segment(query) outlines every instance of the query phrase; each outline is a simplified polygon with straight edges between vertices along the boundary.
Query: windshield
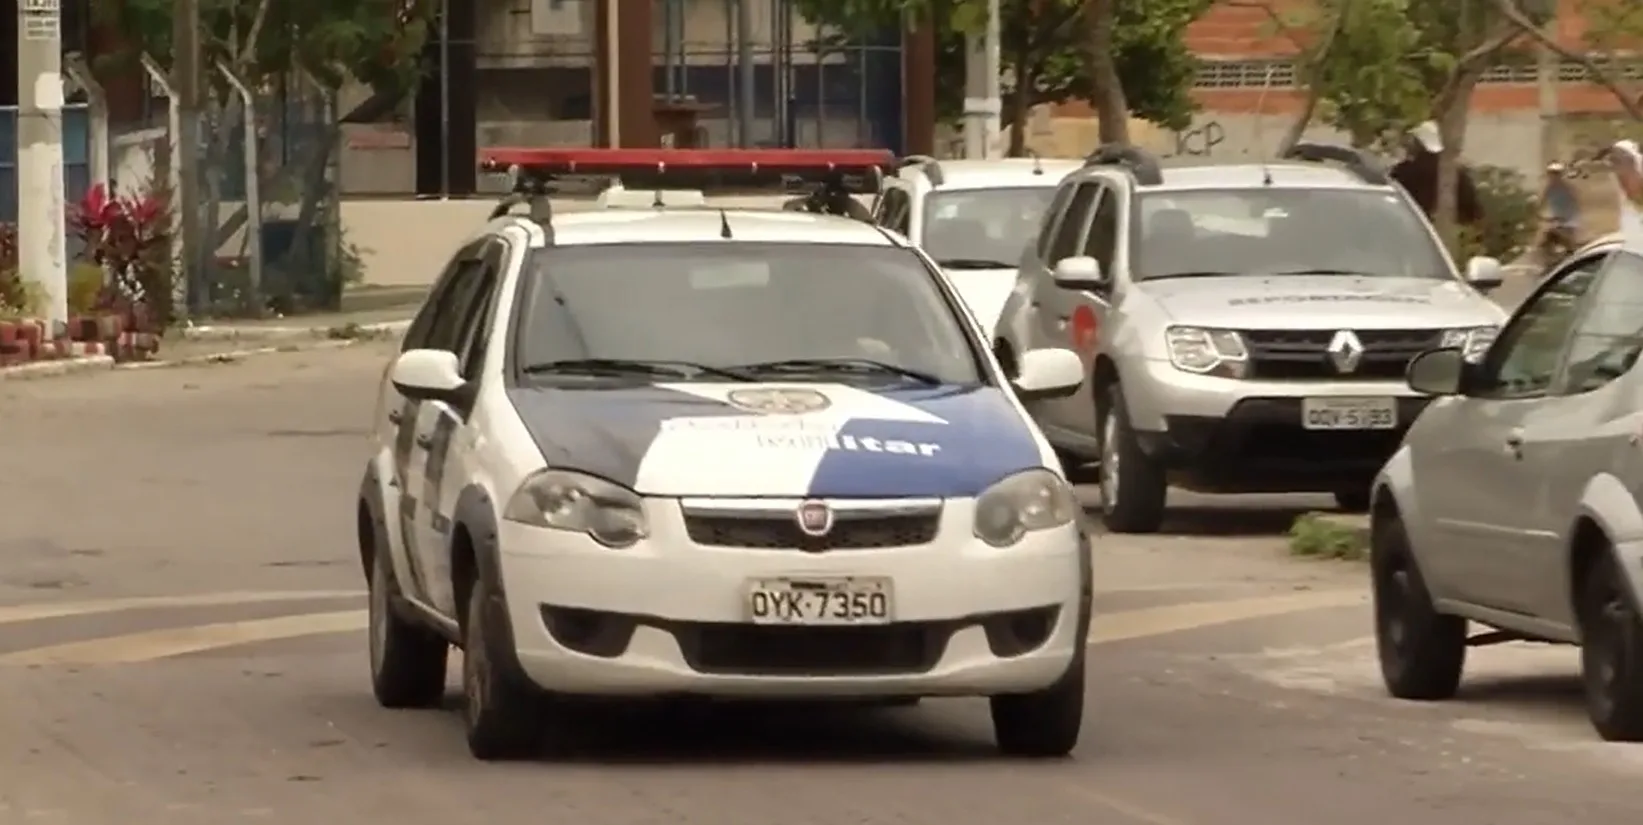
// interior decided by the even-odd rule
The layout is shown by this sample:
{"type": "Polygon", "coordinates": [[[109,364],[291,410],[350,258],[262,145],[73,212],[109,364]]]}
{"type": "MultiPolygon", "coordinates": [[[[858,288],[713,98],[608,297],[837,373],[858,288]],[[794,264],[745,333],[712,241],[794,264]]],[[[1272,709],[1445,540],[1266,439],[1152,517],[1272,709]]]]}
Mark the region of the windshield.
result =
{"type": "Polygon", "coordinates": [[[1139,218],[1131,264],[1133,276],[1138,280],[1195,275],[1236,274],[1344,274],[1380,277],[1452,278],[1448,263],[1417,212],[1395,193],[1375,190],[1266,188],[1156,192],[1139,194],[1139,218]]]}
{"type": "Polygon", "coordinates": [[[1037,236],[1039,221],[1055,191],[1053,186],[962,190],[937,190],[926,197],[921,245],[928,255],[944,268],[1015,268],[1026,244],[1037,236]]]}
{"type": "Polygon", "coordinates": [[[957,314],[915,252],[896,247],[798,243],[696,242],[574,246],[535,252],[517,340],[517,365],[535,380],[585,381],[618,375],[658,381],[685,380],[723,381],[739,376],[749,380],[879,382],[919,381],[963,385],[981,381],[978,358],[957,314]]]}

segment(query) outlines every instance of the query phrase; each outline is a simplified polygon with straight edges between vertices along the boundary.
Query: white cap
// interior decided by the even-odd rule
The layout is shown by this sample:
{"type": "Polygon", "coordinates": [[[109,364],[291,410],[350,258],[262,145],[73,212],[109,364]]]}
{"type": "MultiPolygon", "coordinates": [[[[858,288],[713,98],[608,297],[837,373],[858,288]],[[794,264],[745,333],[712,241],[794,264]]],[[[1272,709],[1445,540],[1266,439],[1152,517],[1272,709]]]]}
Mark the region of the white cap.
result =
{"type": "Polygon", "coordinates": [[[1428,152],[1437,153],[1442,152],[1443,146],[1440,129],[1434,121],[1428,120],[1416,126],[1411,132],[1412,137],[1428,152]]]}
{"type": "Polygon", "coordinates": [[[1561,172],[1565,171],[1565,165],[1559,161],[1552,161],[1546,166],[1546,171],[1551,172],[1561,172]]]}
{"type": "Polygon", "coordinates": [[[1643,150],[1640,150],[1638,143],[1633,140],[1628,139],[1618,141],[1611,147],[1611,151],[1625,154],[1636,165],[1643,169],[1643,150]]]}

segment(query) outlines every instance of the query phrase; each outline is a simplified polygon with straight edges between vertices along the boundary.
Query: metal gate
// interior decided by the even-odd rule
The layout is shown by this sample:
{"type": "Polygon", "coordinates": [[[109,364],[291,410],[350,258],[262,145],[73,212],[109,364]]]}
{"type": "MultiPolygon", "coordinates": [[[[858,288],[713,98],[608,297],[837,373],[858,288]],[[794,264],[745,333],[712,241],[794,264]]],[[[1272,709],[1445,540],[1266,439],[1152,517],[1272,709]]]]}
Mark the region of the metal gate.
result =
{"type": "MultiPolygon", "coordinates": [[[[63,112],[63,143],[66,204],[75,204],[84,196],[89,186],[89,121],[86,104],[65,104],[63,112]]],[[[15,223],[18,215],[18,185],[17,106],[0,107],[0,222],[15,223]]]]}

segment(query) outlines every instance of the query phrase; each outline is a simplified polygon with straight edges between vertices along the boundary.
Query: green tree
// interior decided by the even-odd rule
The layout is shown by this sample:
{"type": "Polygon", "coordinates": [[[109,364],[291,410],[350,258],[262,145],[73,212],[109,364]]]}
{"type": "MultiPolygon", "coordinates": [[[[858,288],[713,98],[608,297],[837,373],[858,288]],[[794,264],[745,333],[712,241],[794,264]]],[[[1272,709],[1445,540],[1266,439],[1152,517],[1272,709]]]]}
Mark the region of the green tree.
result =
{"type": "MultiPolygon", "coordinates": [[[[276,263],[276,282],[290,288],[292,276],[318,263],[307,259],[314,232],[338,232],[334,198],[326,198],[326,173],[339,142],[342,121],[373,120],[405,104],[423,71],[421,55],[437,5],[429,0],[200,0],[207,144],[204,169],[223,169],[231,133],[243,118],[243,102],[218,67],[234,74],[256,95],[317,85],[333,101],[345,84],[357,81],[373,91],[362,106],[320,125],[322,133],[296,162],[283,168],[265,163],[260,189],[272,200],[294,189],[299,192],[295,235],[287,258],[276,263]]],[[[102,21],[124,33],[129,52],[108,58],[133,69],[144,52],[163,65],[171,65],[174,0],[121,0],[95,4],[102,21]]],[[[246,224],[247,216],[244,206],[215,227],[216,250],[246,224]]],[[[216,175],[211,175],[203,209],[206,216],[217,215],[220,192],[216,175]]]]}
{"type": "MultiPolygon", "coordinates": [[[[1012,155],[1023,151],[1026,115],[1033,106],[1095,97],[1089,47],[1090,18],[1084,0],[1001,0],[1001,60],[1004,72],[1004,121],[1008,126],[1012,155]]],[[[1111,0],[1113,17],[1111,54],[1121,87],[1120,111],[1172,128],[1185,128],[1195,110],[1189,91],[1197,63],[1182,41],[1185,28],[1209,7],[1211,0],[1111,0]]],[[[964,85],[964,36],[981,30],[986,22],[986,0],[795,0],[801,15],[832,30],[818,47],[828,49],[888,30],[900,30],[907,19],[932,22],[937,33],[937,113],[944,119],[956,118],[961,111],[964,85]]]]}

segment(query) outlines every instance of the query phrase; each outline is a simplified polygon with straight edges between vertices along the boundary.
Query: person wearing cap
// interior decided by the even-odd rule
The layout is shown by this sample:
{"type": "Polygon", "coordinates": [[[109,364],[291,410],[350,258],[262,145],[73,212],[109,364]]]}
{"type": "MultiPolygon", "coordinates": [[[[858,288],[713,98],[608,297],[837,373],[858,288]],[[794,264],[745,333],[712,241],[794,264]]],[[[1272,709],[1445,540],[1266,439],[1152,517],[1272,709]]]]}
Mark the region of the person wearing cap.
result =
{"type": "Polygon", "coordinates": [[[1643,248],[1643,152],[1636,141],[1622,140],[1614,144],[1606,153],[1615,176],[1619,200],[1619,229],[1625,244],[1638,248],[1643,248]]]}
{"type": "Polygon", "coordinates": [[[1538,204],[1541,225],[1534,248],[1548,254],[1555,248],[1570,249],[1578,243],[1580,210],[1577,196],[1570,182],[1565,175],[1565,165],[1555,161],[1547,165],[1538,204]]]}
{"type": "MultiPolygon", "coordinates": [[[[1436,216],[1439,156],[1443,149],[1441,134],[1437,124],[1429,119],[1415,127],[1410,133],[1405,143],[1405,158],[1392,168],[1390,174],[1410,195],[1430,219],[1436,216]]],[[[1458,222],[1463,226],[1476,226],[1483,218],[1475,184],[1468,170],[1463,165],[1457,169],[1456,205],[1458,222]]]]}

